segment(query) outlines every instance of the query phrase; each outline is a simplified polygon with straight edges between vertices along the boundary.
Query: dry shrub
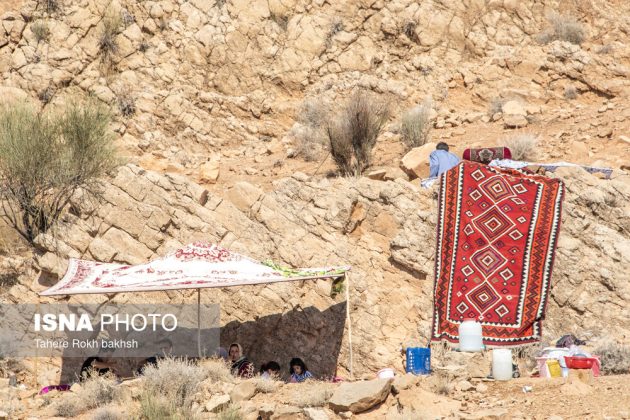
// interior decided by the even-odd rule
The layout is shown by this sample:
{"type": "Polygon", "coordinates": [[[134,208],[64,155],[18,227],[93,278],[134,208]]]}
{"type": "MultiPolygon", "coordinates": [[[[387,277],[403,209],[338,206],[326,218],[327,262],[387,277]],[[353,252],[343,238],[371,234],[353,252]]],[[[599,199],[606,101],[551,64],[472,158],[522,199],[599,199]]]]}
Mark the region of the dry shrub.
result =
{"type": "Polygon", "coordinates": [[[99,375],[95,372],[91,372],[88,376],[86,380],[82,383],[79,391],[76,395],[80,399],[81,403],[86,409],[90,409],[105,405],[117,400],[122,397],[121,389],[117,386],[115,378],[109,375],[99,375]]]}
{"type": "Polygon", "coordinates": [[[601,366],[601,370],[604,375],[625,374],[630,373],[630,346],[624,346],[614,343],[608,343],[598,347],[594,352],[594,354],[600,357],[601,366]]]}
{"type": "Polygon", "coordinates": [[[31,30],[37,42],[46,41],[50,38],[50,30],[47,24],[42,21],[38,21],[31,26],[31,30]]]}
{"type": "Polygon", "coordinates": [[[524,161],[533,160],[536,156],[537,151],[538,137],[532,134],[519,134],[504,140],[504,145],[510,149],[513,160],[524,161]]]}
{"type": "Polygon", "coordinates": [[[286,31],[288,26],[289,16],[280,14],[279,13],[271,12],[270,15],[270,19],[274,22],[284,31],[286,31]]]}
{"type": "Polygon", "coordinates": [[[552,13],[547,18],[550,26],[538,36],[539,43],[546,44],[556,40],[567,41],[573,44],[579,45],[585,40],[586,32],[583,24],[578,21],[573,17],[569,15],[563,15],[556,13],[552,13]]]}
{"type": "Polygon", "coordinates": [[[302,384],[296,387],[296,389],[291,400],[293,404],[299,407],[320,407],[325,406],[334,393],[334,385],[327,382],[320,382],[312,380],[309,380],[308,384],[302,384]]]}
{"type": "Polygon", "coordinates": [[[202,381],[208,377],[207,372],[204,368],[193,363],[187,360],[179,360],[171,358],[159,359],[157,366],[149,365],[145,368],[143,373],[144,379],[144,390],[149,396],[154,395],[160,395],[165,396],[166,400],[185,410],[191,407],[193,400],[193,396],[198,390],[202,381]]]}
{"type": "Polygon", "coordinates": [[[74,396],[66,396],[56,403],[55,408],[55,412],[57,416],[71,418],[75,417],[81,413],[84,408],[80,404],[79,399],[74,396]]]}
{"type": "Polygon", "coordinates": [[[260,376],[256,376],[253,380],[256,386],[257,392],[264,393],[272,393],[279,389],[283,382],[268,378],[264,378],[260,376]]]}
{"type": "Polygon", "coordinates": [[[124,117],[129,117],[135,114],[136,110],[135,101],[131,93],[127,90],[118,94],[117,98],[117,102],[118,108],[121,113],[124,117]]]}
{"type": "Polygon", "coordinates": [[[432,390],[435,394],[448,396],[452,392],[453,386],[451,378],[448,374],[449,373],[439,372],[436,377],[432,390]]]}
{"type": "Polygon", "coordinates": [[[564,98],[568,100],[572,100],[577,98],[578,95],[577,90],[575,87],[570,85],[571,86],[566,86],[564,92],[564,98]]]}
{"type": "Polygon", "coordinates": [[[38,99],[45,105],[49,103],[52,99],[54,95],[54,90],[55,89],[50,86],[45,89],[39,92],[38,95],[38,99]]]}
{"type": "Polygon", "coordinates": [[[201,361],[201,367],[204,371],[205,377],[213,382],[234,382],[235,377],[231,373],[231,365],[227,362],[222,359],[218,358],[212,358],[201,361]]]}
{"type": "Polygon", "coordinates": [[[18,359],[7,357],[0,357],[0,377],[5,378],[9,377],[13,373],[25,370],[25,367],[22,362],[18,359]]]}
{"type": "Polygon", "coordinates": [[[426,100],[423,104],[412,108],[403,115],[401,125],[401,137],[407,149],[421,146],[425,144],[429,139],[431,128],[430,114],[432,109],[431,101],[426,100]]]}
{"type": "Polygon", "coordinates": [[[319,159],[326,148],[325,124],[327,113],[327,106],[323,101],[312,98],[305,100],[298,111],[297,124],[292,128],[290,133],[296,140],[296,155],[301,156],[307,161],[315,161],[319,159]]]}
{"type": "Polygon", "coordinates": [[[417,24],[417,22],[413,21],[407,21],[403,26],[402,32],[403,32],[408,39],[416,43],[417,43],[421,42],[416,32],[417,24]]]}
{"type": "Polygon", "coordinates": [[[51,14],[60,10],[60,1],[58,0],[38,0],[38,6],[43,8],[47,13],[51,14]]]}
{"type": "Polygon", "coordinates": [[[108,60],[118,52],[118,46],[116,40],[117,35],[119,34],[123,27],[123,21],[120,14],[109,10],[102,19],[103,26],[99,41],[99,48],[102,55],[103,59],[108,60]]]}
{"type": "Polygon", "coordinates": [[[141,393],[138,417],[141,419],[151,420],[156,419],[177,419],[177,408],[173,403],[173,402],[162,396],[154,394],[150,392],[145,391],[141,393]]]}
{"type": "Polygon", "coordinates": [[[505,99],[499,98],[494,98],[488,105],[488,115],[491,117],[496,114],[502,112],[503,106],[507,101],[505,99]]]}
{"type": "Polygon", "coordinates": [[[381,131],[389,116],[389,104],[374,96],[359,90],[354,93],[343,108],[338,114],[336,118],[332,118],[327,128],[327,134],[329,141],[331,154],[342,176],[360,175],[371,165],[373,148],[381,131]]]}
{"type": "Polygon", "coordinates": [[[124,417],[120,411],[114,408],[110,407],[104,407],[97,410],[93,415],[91,420],[123,420],[124,417]]]}
{"type": "Polygon", "coordinates": [[[234,404],[230,404],[230,405],[222,409],[217,415],[217,420],[242,420],[243,417],[239,410],[238,406],[234,404]]]}
{"type": "Polygon", "coordinates": [[[66,417],[73,417],[82,412],[106,405],[114,401],[119,400],[122,396],[122,391],[117,385],[114,377],[110,375],[101,376],[92,370],[81,384],[81,387],[77,393],[70,393],[63,396],[56,406],[56,411],[58,415],[66,417]]]}

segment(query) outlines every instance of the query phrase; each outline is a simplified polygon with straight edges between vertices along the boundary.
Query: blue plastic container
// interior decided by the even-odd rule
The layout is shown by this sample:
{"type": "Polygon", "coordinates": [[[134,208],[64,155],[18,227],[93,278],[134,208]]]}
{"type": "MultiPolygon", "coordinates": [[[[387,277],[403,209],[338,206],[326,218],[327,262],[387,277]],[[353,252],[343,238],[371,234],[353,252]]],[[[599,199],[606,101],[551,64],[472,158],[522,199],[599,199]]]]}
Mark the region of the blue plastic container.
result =
{"type": "Polygon", "coordinates": [[[430,372],[431,349],[429,348],[416,347],[406,348],[406,372],[415,374],[416,375],[422,375],[429,374],[430,372]]]}

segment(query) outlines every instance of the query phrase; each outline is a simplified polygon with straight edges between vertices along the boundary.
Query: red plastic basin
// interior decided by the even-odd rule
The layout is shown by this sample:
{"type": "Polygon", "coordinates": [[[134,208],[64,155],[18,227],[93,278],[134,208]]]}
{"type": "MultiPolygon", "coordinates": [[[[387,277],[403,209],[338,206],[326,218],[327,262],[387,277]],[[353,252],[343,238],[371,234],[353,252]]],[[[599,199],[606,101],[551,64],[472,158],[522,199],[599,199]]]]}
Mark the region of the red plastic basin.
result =
{"type": "Polygon", "coordinates": [[[575,357],[565,356],[565,360],[567,368],[576,369],[591,369],[596,362],[596,358],[580,357],[575,357]]]}

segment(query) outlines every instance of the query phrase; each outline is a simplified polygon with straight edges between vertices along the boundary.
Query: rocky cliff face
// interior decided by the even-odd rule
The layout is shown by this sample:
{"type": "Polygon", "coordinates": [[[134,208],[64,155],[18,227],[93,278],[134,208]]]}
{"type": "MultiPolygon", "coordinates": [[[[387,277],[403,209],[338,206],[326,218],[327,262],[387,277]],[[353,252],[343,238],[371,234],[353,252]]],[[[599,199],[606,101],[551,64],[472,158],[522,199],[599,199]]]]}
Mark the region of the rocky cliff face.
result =
{"type": "MultiPolygon", "coordinates": [[[[585,164],[601,158],[612,165],[627,163],[620,155],[628,150],[628,143],[618,139],[627,132],[627,108],[623,105],[629,91],[628,23],[624,18],[630,11],[626,2],[597,0],[592,2],[480,0],[453,1],[365,0],[330,2],[321,0],[223,1],[145,1],[55,0],[52,11],[41,1],[15,2],[15,9],[0,16],[0,73],[3,81],[0,96],[32,97],[51,107],[88,92],[114,108],[122,147],[133,161],[147,168],[183,173],[208,183],[202,165],[208,160],[221,167],[223,181],[231,184],[241,179],[268,183],[269,179],[290,174],[296,167],[281,165],[296,140],[290,131],[303,98],[339,103],[351,88],[362,87],[390,98],[397,114],[431,96],[436,109],[435,136],[455,145],[489,144],[502,138],[504,127],[526,127],[542,137],[540,158],[570,157],[585,164]],[[580,46],[561,41],[540,45],[536,38],[550,27],[547,16],[556,11],[579,18],[577,25],[586,41],[580,46]],[[104,50],[101,42],[108,16],[119,16],[122,24],[113,31],[113,48],[104,50]],[[501,115],[501,103],[511,99],[522,104],[514,114],[501,115]],[[565,99],[567,88],[577,100],[565,99]],[[40,27],[48,27],[47,37],[40,27]]],[[[395,120],[381,139],[377,163],[388,164],[401,157],[395,120]]]]}
{"type": "MultiPolygon", "coordinates": [[[[18,284],[9,291],[11,301],[37,301],[35,293],[64,271],[68,256],[133,264],[161,255],[195,239],[211,241],[259,259],[270,258],[291,266],[353,265],[350,288],[355,368],[360,376],[387,366],[401,367],[400,346],[428,342],[431,322],[436,210],[436,190],[420,190],[403,179],[385,182],[366,179],[314,179],[300,173],[276,182],[274,191],[266,193],[248,183],[239,183],[221,198],[182,178],[145,171],[134,165],[123,166],[105,190],[105,205],[92,209],[77,203],[59,228],[56,240],[40,236],[37,263],[43,273],[34,284],[18,284]]],[[[544,336],[547,341],[569,331],[594,340],[628,339],[628,314],[630,251],[629,185],[627,175],[615,175],[613,180],[602,180],[579,169],[559,171],[568,188],[544,336]]],[[[345,304],[343,296],[330,297],[330,281],[319,281],[203,291],[203,301],[221,303],[224,344],[233,340],[241,341],[257,364],[274,357],[285,364],[292,355],[303,354],[320,374],[333,374],[336,361],[342,370],[348,368],[347,339],[344,329],[345,304]]],[[[148,301],[194,302],[192,292],[170,292],[140,295],[124,294],[114,297],[114,301],[148,301]]],[[[77,296],[71,302],[94,298],[77,296]]]]}
{"type": "MultiPolygon", "coordinates": [[[[392,99],[396,113],[431,96],[434,102],[434,141],[446,140],[458,150],[471,145],[495,145],[516,126],[540,136],[539,159],[609,164],[617,168],[628,161],[629,81],[628,2],[599,0],[590,2],[483,0],[451,1],[367,0],[173,1],[87,0],[53,2],[60,7],[45,11],[42,1],[21,1],[0,17],[0,97],[4,100],[26,97],[52,108],[87,92],[113,107],[120,148],[132,163],[123,167],[106,185],[103,204],[93,207],[77,199],[53,236],[39,237],[35,266],[11,256],[1,264],[22,274],[3,298],[14,302],[37,301],[37,293],[63,272],[68,256],[137,264],[196,240],[211,241],[260,259],[270,258],[292,266],[352,264],[351,305],[357,373],[369,373],[386,366],[400,367],[400,344],[426,343],[431,327],[436,191],[418,189],[403,178],[385,182],[362,179],[332,179],[321,176],[330,167],[286,158],[296,139],[291,130],[299,104],[306,98],[339,103],[353,87],[362,87],[392,99]],[[581,46],[559,40],[541,46],[535,39],[548,25],[545,15],[556,10],[576,16],[588,36],[581,46]],[[114,13],[123,19],[112,54],[106,60],[100,46],[106,15],[114,13]],[[51,30],[47,38],[37,34],[36,24],[44,24],[51,30]],[[570,87],[575,90],[576,100],[565,95],[570,87]],[[500,105],[511,99],[510,113],[500,105]]],[[[629,183],[627,172],[616,171],[613,179],[606,182],[579,170],[559,172],[568,185],[544,338],[571,331],[580,336],[629,340],[628,308],[630,261],[629,183]]],[[[225,341],[240,340],[257,363],[273,357],[285,364],[290,356],[302,353],[321,374],[348,368],[343,295],[331,299],[329,281],[204,291],[203,299],[222,303],[225,341]]],[[[397,166],[402,153],[397,128],[400,119],[394,117],[377,143],[374,161],[383,166],[397,166]]],[[[190,293],[173,292],[141,296],[148,301],[194,302],[190,293]]],[[[118,295],[116,301],[134,300],[138,296],[118,295]]]]}

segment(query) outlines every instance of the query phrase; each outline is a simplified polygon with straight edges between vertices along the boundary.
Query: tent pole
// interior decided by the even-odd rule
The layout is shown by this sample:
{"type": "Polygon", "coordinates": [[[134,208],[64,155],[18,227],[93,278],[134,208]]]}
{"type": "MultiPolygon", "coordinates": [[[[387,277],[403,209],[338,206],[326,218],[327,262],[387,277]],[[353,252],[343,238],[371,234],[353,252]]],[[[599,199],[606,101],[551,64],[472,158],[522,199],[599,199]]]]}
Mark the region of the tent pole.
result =
{"type": "Polygon", "coordinates": [[[350,277],[348,271],[345,274],[345,279],[346,309],[346,314],[348,326],[348,333],[349,355],[349,370],[351,379],[354,379],[353,368],[353,358],[352,335],[352,326],[350,314],[350,296],[349,292],[350,286],[350,277]]]}
{"type": "Polygon", "coordinates": [[[201,327],[200,306],[200,288],[198,288],[197,291],[197,333],[198,355],[201,359],[201,344],[200,340],[201,336],[201,327]]]}

